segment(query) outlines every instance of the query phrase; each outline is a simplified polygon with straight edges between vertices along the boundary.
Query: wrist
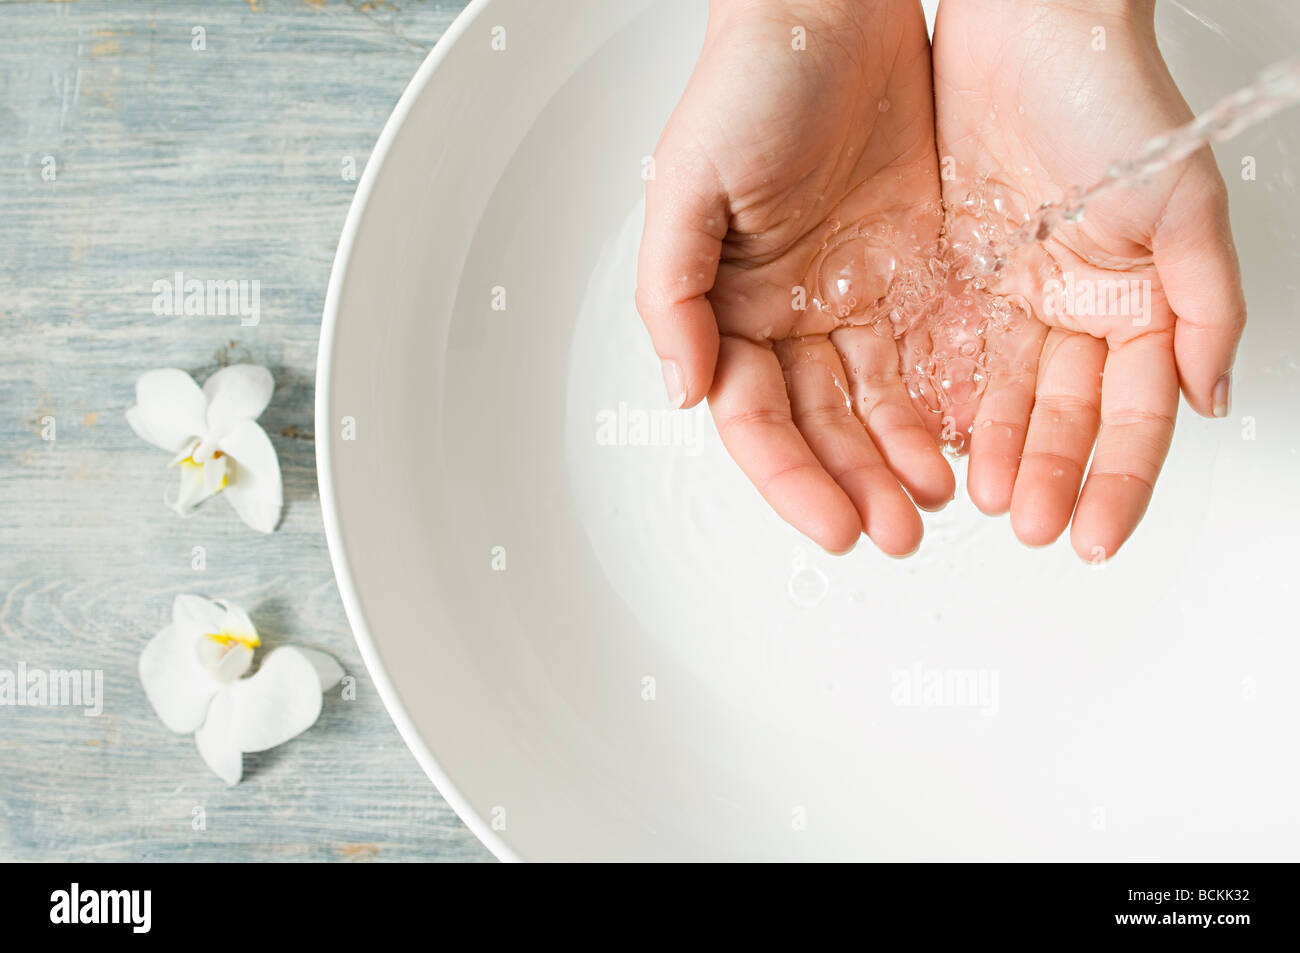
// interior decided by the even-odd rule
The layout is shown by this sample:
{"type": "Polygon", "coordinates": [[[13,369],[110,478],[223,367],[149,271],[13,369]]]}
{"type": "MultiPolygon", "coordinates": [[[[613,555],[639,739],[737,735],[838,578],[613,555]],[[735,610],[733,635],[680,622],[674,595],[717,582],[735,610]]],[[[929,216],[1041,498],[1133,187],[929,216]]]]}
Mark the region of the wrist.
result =
{"type": "Polygon", "coordinates": [[[1008,6],[1020,8],[1037,15],[1054,14],[1073,17],[1082,16],[1146,19],[1153,15],[1156,0],[1000,0],[1008,6]]]}
{"type": "Polygon", "coordinates": [[[709,0],[710,19],[741,17],[753,15],[787,17],[809,19],[821,24],[834,25],[845,23],[859,23],[864,16],[880,12],[882,8],[915,6],[918,0],[709,0]]]}

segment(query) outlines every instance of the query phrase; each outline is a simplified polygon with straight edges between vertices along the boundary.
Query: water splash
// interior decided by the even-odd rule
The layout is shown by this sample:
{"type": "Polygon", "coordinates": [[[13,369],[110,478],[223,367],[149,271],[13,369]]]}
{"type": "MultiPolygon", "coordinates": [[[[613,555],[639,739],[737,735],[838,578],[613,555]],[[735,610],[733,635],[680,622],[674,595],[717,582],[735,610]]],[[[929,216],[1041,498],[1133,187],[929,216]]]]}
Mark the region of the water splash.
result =
{"type": "Polygon", "coordinates": [[[1089,186],[1073,188],[1059,201],[1045,203],[1017,229],[1003,237],[992,237],[973,249],[963,263],[960,274],[967,279],[999,272],[1017,248],[1046,241],[1063,225],[1078,222],[1083,218],[1088,203],[1097,196],[1114,189],[1140,186],[1157,174],[1192,155],[1210,143],[1226,141],[1300,101],[1300,57],[1273,66],[1262,72],[1254,83],[1225,97],[1188,123],[1148,141],[1136,157],[1109,165],[1101,178],[1089,186]]]}
{"type": "MultiPolygon", "coordinates": [[[[943,232],[937,239],[924,238],[879,216],[847,224],[834,219],[810,270],[813,315],[806,338],[821,340],[853,328],[865,328],[900,341],[902,379],[914,402],[945,420],[942,441],[947,451],[957,455],[968,449],[969,433],[948,432],[956,411],[979,401],[994,369],[986,342],[996,335],[1009,333],[1033,318],[1029,303],[1018,294],[995,294],[990,288],[990,277],[999,274],[1018,248],[1042,243],[1063,225],[1080,221],[1090,200],[1113,189],[1138,187],[1212,142],[1225,141],[1300,101],[1300,57],[1264,70],[1253,84],[1226,97],[1187,124],[1150,140],[1133,159],[1113,163],[1091,186],[1071,189],[1060,201],[1045,203],[1012,228],[1012,199],[996,184],[981,178],[962,202],[930,210],[943,219],[943,232]]],[[[1001,373],[1029,373],[1029,368],[1000,366],[1001,373]]],[[[852,408],[846,383],[834,381],[852,408]]]]}

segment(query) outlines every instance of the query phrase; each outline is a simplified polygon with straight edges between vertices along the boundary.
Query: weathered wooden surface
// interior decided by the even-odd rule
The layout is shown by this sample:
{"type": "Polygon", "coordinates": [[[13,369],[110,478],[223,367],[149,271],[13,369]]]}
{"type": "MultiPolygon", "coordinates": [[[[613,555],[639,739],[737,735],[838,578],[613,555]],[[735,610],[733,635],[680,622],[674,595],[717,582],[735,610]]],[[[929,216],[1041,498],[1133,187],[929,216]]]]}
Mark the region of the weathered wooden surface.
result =
{"type": "Polygon", "coordinates": [[[333,251],[356,183],[342,174],[349,156],[360,170],[401,89],[465,1],[272,0],[147,3],[122,0],[64,2],[0,2],[0,652],[0,668],[100,669],[104,678],[104,714],[86,718],[78,708],[0,708],[0,859],[175,860],[479,860],[489,856],[427,782],[382,708],[352,641],[330,570],[318,502],[312,437],[314,368],[321,310],[333,251]],[[268,642],[297,642],[329,650],[358,678],[355,702],[330,694],[318,725],[285,747],[245,759],[246,780],[229,790],[200,761],[191,738],[171,735],[151,712],[135,673],[141,647],[168,619],[173,595],[187,590],[245,605],[268,642]],[[262,423],[273,437],[285,476],[286,514],[278,533],[266,538],[240,524],[225,500],[213,499],[186,521],[164,508],[165,455],[138,440],[123,421],[139,372],[174,365],[202,376],[230,360],[251,360],[273,369],[278,389],[262,423]],[[152,283],[179,271],[188,277],[260,281],[260,324],[244,328],[237,317],[154,316],[152,283]],[[206,551],[206,570],[191,569],[195,546],[206,551]],[[193,49],[198,26],[207,49],[193,49]]]}

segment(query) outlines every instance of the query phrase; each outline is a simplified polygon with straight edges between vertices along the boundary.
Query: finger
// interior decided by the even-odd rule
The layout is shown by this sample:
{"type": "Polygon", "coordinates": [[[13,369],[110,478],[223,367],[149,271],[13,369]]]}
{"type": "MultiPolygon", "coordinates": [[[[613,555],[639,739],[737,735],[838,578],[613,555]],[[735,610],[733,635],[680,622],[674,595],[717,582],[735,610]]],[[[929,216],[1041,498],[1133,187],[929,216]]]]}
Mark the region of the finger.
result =
{"type": "Polygon", "coordinates": [[[844,369],[834,346],[824,339],[816,341],[788,341],[777,344],[776,352],[786,376],[793,419],[815,456],[852,502],[858,514],[861,528],[883,552],[899,557],[916,551],[924,531],[919,514],[858,419],[850,411],[844,369]]]}
{"type": "Polygon", "coordinates": [[[709,393],[718,353],[718,330],[714,312],[706,296],[714,283],[728,220],[725,192],[708,162],[676,144],[672,123],[656,151],[655,175],[647,179],[645,223],[639,252],[636,303],[660,359],[669,400],[674,407],[692,407],[709,393]]]}
{"type": "Polygon", "coordinates": [[[1024,326],[997,339],[997,348],[990,353],[988,382],[972,425],[967,490],[971,500],[986,515],[1000,515],[1009,511],[1034,403],[1039,358],[1046,331],[1038,321],[1027,321],[1024,326]]]}
{"type": "Polygon", "coordinates": [[[898,347],[892,337],[878,334],[871,326],[837,328],[830,336],[845,370],[853,414],[870,435],[870,439],[892,472],[919,506],[928,509],[940,508],[954,498],[955,481],[951,468],[912,403],[900,373],[898,347]]]}
{"type": "Polygon", "coordinates": [[[1140,336],[1111,350],[1106,359],[1102,390],[1100,430],[1091,466],[1073,520],[1070,539],[1078,555],[1096,563],[1114,555],[1135,529],[1148,507],[1156,480],[1168,452],[1174,430],[1179,388],[1171,332],[1140,336]]]}
{"type": "Polygon", "coordinates": [[[744,339],[726,336],[721,341],[709,404],[725,448],[774,510],[789,523],[830,553],[844,553],[854,546],[862,533],[861,520],[853,503],[818,460],[793,422],[780,363],[771,350],[744,339]]]}
{"type": "Polygon", "coordinates": [[[1168,301],[1177,318],[1174,343],[1177,369],[1188,403],[1203,416],[1225,417],[1228,413],[1232,364],[1247,316],[1237,255],[1231,236],[1226,188],[1211,157],[1207,156],[1189,166],[1176,189],[1153,240],[1154,262],[1168,301]]]}
{"type": "Polygon", "coordinates": [[[1057,539],[1069,523],[1098,428],[1101,374],[1107,350],[1105,342],[1087,335],[1054,329],[1049,332],[1040,358],[1037,387],[1023,454],[1012,495],[1010,510],[1013,531],[1022,542],[1032,546],[1046,545],[1057,539]]]}

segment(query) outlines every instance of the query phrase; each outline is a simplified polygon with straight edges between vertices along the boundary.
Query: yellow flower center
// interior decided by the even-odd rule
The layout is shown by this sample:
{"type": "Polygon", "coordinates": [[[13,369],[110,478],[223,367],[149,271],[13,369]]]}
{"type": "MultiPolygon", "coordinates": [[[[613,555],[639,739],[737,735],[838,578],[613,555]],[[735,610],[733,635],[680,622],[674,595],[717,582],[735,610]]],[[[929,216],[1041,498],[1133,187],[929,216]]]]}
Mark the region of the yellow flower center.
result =
{"type": "MultiPolygon", "coordinates": [[[[178,465],[188,468],[202,470],[206,462],[194,460],[193,451],[191,455],[177,461],[178,465]]],[[[228,486],[229,481],[228,472],[223,471],[220,480],[220,485],[215,492],[219,492],[228,486]]],[[[211,461],[215,461],[223,457],[223,452],[218,450],[212,454],[211,461]]]]}
{"type": "Polygon", "coordinates": [[[260,646],[260,640],[256,634],[238,633],[226,630],[216,633],[204,633],[205,637],[227,648],[231,647],[237,644],[242,645],[250,649],[254,649],[260,646]]]}

